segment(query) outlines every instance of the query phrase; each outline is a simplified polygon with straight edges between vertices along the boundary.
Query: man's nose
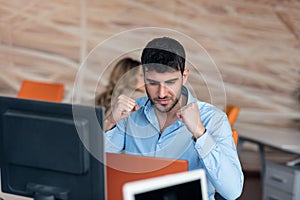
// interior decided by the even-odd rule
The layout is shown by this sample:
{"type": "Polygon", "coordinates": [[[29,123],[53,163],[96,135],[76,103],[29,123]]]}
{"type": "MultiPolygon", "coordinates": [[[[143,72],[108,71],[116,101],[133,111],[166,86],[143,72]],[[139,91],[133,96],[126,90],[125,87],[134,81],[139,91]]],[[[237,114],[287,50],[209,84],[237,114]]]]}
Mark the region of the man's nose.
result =
{"type": "Polygon", "coordinates": [[[159,98],[163,98],[167,96],[167,88],[164,84],[160,84],[159,87],[159,89],[158,94],[159,98]]]}

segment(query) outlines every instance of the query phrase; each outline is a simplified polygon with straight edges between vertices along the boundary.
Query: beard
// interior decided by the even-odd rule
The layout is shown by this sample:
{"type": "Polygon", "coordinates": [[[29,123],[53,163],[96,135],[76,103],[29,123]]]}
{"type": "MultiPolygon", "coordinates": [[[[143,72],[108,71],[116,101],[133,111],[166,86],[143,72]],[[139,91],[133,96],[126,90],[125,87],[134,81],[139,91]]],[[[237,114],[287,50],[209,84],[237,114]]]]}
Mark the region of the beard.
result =
{"type": "Polygon", "coordinates": [[[154,105],[155,109],[158,111],[162,113],[167,113],[171,111],[178,103],[181,96],[181,90],[182,88],[180,89],[178,94],[173,98],[168,96],[161,98],[157,97],[153,98],[150,96],[147,88],[145,88],[146,90],[147,95],[152,105],[154,105]],[[158,100],[162,100],[165,99],[169,99],[173,102],[172,103],[169,107],[166,107],[170,104],[167,104],[166,106],[159,104],[155,102],[158,100]],[[161,108],[162,107],[164,108],[161,108]]]}

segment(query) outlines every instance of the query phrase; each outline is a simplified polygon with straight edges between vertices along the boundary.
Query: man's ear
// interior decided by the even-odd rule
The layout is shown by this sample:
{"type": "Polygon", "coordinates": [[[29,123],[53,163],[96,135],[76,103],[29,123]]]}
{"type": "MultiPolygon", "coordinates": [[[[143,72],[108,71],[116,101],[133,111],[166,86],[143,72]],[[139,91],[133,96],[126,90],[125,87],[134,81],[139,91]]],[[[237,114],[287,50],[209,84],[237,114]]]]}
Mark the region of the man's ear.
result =
{"type": "Polygon", "coordinates": [[[189,73],[189,69],[185,69],[183,72],[183,76],[182,74],[183,78],[183,84],[184,86],[188,78],[189,73]]]}

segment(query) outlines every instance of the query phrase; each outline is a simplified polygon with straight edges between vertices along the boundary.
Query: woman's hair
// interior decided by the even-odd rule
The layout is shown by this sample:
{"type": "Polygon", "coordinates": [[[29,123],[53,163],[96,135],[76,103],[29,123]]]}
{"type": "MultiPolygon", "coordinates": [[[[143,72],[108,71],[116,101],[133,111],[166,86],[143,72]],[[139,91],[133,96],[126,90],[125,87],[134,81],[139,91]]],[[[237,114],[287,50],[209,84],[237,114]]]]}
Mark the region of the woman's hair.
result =
{"type": "Polygon", "coordinates": [[[105,114],[107,114],[110,109],[113,100],[113,94],[115,95],[114,96],[118,96],[122,93],[125,88],[134,88],[135,90],[137,80],[137,76],[138,68],[141,64],[140,62],[131,58],[126,57],[117,62],[117,63],[114,67],[111,73],[109,82],[104,92],[99,95],[96,98],[95,104],[103,106],[105,109],[105,114]],[[128,73],[129,71],[133,71],[134,73],[134,77],[132,73],[128,73]]]}

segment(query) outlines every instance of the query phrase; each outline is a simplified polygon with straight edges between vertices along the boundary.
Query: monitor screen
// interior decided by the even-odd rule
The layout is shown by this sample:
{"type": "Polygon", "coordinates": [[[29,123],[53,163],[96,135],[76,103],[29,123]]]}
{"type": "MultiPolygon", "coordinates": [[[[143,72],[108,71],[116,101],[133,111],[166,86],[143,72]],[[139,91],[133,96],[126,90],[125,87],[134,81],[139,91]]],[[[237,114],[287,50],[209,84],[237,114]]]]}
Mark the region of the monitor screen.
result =
{"type": "Polygon", "coordinates": [[[185,199],[194,200],[208,200],[207,184],[206,180],[205,171],[201,169],[195,170],[168,175],[126,183],[123,188],[124,200],[187,200],[185,199]]]}
{"type": "Polygon", "coordinates": [[[3,192],[38,199],[44,199],[79,200],[86,199],[105,200],[105,168],[103,162],[105,158],[103,140],[103,111],[101,107],[91,107],[87,106],[66,104],[6,97],[0,97],[0,147],[1,183],[3,192]]]}

